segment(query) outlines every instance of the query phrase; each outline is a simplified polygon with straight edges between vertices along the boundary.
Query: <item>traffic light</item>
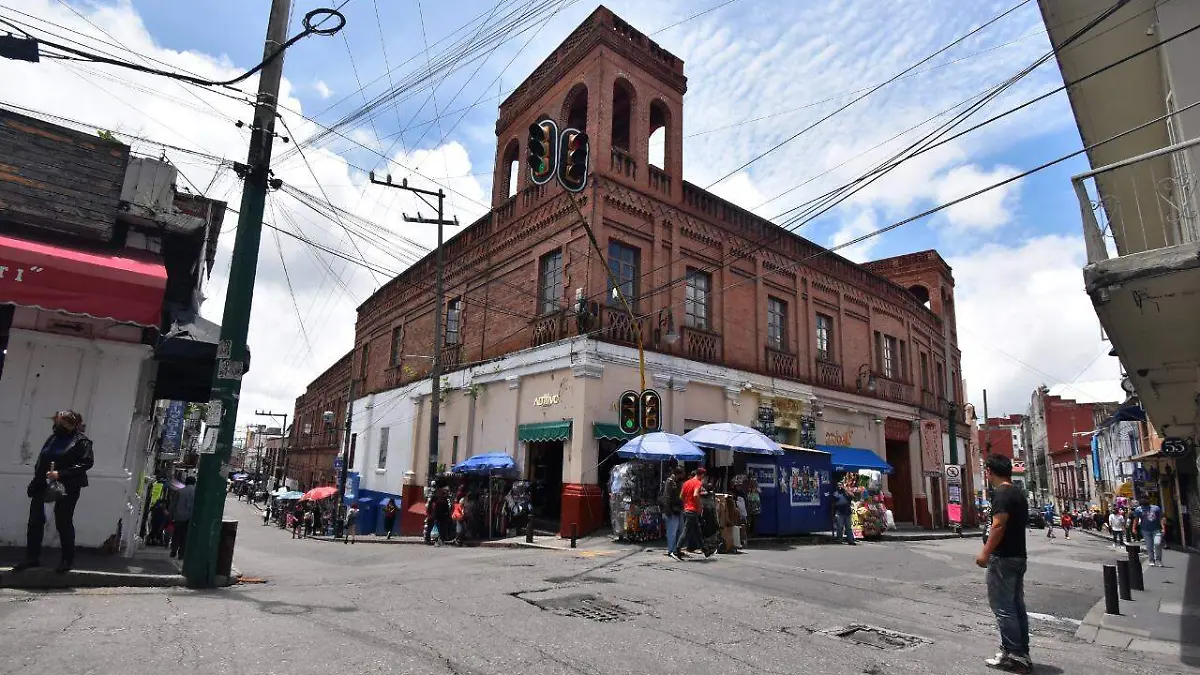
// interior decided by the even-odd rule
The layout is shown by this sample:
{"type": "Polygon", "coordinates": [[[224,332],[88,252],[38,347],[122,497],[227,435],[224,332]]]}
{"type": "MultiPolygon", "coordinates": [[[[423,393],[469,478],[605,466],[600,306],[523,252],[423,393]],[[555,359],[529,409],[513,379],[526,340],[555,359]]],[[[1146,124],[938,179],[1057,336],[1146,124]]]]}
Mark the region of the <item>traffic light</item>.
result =
{"type": "Polygon", "coordinates": [[[641,397],[641,428],[644,433],[656,432],[660,430],[661,422],[661,399],[659,394],[654,390],[649,389],[642,392],[641,397]]]}
{"type": "Polygon", "coordinates": [[[562,131],[560,138],[560,147],[558,155],[560,160],[559,169],[559,181],[565,189],[571,192],[580,192],[585,188],[587,181],[589,150],[589,140],[587,134],[574,128],[569,128],[562,131]]]}
{"type": "Polygon", "coordinates": [[[542,185],[550,181],[555,175],[557,154],[558,132],[557,124],[553,120],[545,119],[532,124],[529,128],[528,151],[528,163],[531,180],[538,185],[542,185]]]}
{"type": "Polygon", "coordinates": [[[641,425],[641,418],[640,397],[638,393],[634,391],[627,391],[621,394],[619,401],[619,410],[620,414],[619,418],[621,431],[626,434],[630,435],[634,435],[639,432],[641,425]]]}

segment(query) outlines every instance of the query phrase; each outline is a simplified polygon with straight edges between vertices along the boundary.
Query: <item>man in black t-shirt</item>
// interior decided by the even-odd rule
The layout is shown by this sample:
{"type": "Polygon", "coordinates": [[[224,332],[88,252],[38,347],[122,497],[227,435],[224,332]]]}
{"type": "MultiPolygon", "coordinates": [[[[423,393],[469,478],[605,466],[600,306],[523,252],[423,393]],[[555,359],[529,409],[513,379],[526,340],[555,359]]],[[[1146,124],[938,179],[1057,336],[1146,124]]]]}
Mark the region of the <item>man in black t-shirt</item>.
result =
{"type": "Polygon", "coordinates": [[[992,503],[992,520],[990,534],[976,562],[978,566],[986,568],[989,603],[996,617],[1001,639],[1002,652],[984,662],[990,667],[1020,673],[1032,673],[1032,666],[1029,650],[1029,624],[1024,599],[1023,579],[1027,568],[1027,556],[1025,534],[1028,522],[1028,501],[1022,490],[1011,483],[1012,465],[1008,458],[1000,455],[990,455],[985,464],[986,477],[994,492],[992,503]]]}

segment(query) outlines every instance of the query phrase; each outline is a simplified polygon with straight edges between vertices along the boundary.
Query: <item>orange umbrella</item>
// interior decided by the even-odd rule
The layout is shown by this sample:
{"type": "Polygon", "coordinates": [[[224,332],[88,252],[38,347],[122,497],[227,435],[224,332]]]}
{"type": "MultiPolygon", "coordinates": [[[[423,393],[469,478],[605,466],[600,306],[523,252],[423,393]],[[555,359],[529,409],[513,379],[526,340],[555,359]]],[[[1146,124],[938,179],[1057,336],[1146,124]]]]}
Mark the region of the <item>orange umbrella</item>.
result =
{"type": "Polygon", "coordinates": [[[322,486],[310,490],[301,497],[300,501],[318,501],[335,495],[338,491],[336,487],[330,486],[322,486]]]}

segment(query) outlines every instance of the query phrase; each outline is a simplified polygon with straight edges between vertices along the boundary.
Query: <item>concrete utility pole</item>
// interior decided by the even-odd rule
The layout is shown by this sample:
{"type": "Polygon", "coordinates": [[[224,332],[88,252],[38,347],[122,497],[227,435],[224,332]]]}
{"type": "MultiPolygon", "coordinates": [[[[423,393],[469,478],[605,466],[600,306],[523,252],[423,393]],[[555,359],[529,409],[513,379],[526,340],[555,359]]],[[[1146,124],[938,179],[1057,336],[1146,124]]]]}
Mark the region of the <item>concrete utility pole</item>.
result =
{"type": "Polygon", "coordinates": [[[207,422],[218,426],[214,447],[206,449],[199,463],[196,498],[183,570],[189,587],[215,587],[218,544],[224,507],[226,483],[221,474],[221,466],[230,456],[247,353],[246,343],[256,275],[276,116],[276,107],[285,56],[279,52],[287,38],[291,0],[272,0],[264,49],[264,66],[261,71],[247,162],[240,172],[245,177],[222,322],[207,422]]]}
{"type": "Polygon", "coordinates": [[[350,456],[352,448],[352,418],[354,395],[354,388],[353,365],[351,365],[351,376],[348,388],[348,398],[346,414],[346,419],[344,425],[342,467],[338,479],[338,487],[336,512],[337,516],[334,525],[335,537],[342,535],[342,530],[344,517],[343,510],[345,506],[345,495],[347,479],[350,468],[350,456]]]}
{"type": "Polygon", "coordinates": [[[442,189],[433,191],[410,187],[406,178],[398,185],[392,184],[390,174],[385,181],[378,181],[372,172],[369,180],[374,184],[405,190],[415,194],[428,204],[423,196],[437,197],[437,219],[428,219],[421,216],[412,217],[402,213],[405,222],[437,225],[437,246],[435,250],[436,269],[435,294],[436,310],[434,318],[435,328],[431,372],[430,376],[431,384],[429,446],[429,456],[431,464],[438,455],[440,419],[440,383],[442,367],[444,304],[444,269],[443,228],[447,225],[458,225],[457,217],[451,221],[444,219],[444,204],[445,194],[442,189]]]}

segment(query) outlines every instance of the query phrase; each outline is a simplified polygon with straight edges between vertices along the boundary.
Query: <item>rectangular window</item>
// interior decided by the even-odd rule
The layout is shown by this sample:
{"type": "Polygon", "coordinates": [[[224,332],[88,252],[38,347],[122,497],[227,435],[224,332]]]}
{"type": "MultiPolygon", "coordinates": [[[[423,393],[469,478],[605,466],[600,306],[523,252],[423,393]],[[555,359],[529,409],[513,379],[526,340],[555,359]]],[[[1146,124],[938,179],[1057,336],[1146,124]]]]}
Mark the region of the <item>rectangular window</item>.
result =
{"type": "Polygon", "coordinates": [[[688,269],[686,276],[685,299],[685,326],[708,331],[710,325],[709,317],[710,303],[711,274],[695,269],[688,269]]]}
{"type": "MultiPolygon", "coordinates": [[[[636,305],[636,299],[638,282],[640,250],[617,242],[610,242],[608,254],[610,271],[621,296],[629,303],[631,307],[636,305]]],[[[610,278],[609,297],[609,304],[622,305],[622,301],[613,295],[613,280],[610,278]]]]}
{"type": "Polygon", "coordinates": [[[385,427],[380,429],[379,440],[379,446],[377,466],[378,469],[386,469],[390,431],[390,428],[385,427]]]}
{"type": "Polygon", "coordinates": [[[816,324],[817,358],[826,361],[831,361],[833,357],[831,349],[833,338],[833,318],[826,315],[816,314],[816,324]]]}
{"type": "Polygon", "coordinates": [[[563,292],[563,257],[561,249],[545,254],[540,260],[539,267],[539,313],[544,314],[554,312],[560,309],[563,292]]]}
{"type": "Polygon", "coordinates": [[[936,368],[936,372],[937,380],[935,384],[937,395],[944,398],[945,392],[944,366],[941,363],[937,363],[936,368]]]}
{"type": "Polygon", "coordinates": [[[925,391],[930,391],[929,373],[928,364],[928,357],[926,353],[920,352],[919,356],[920,364],[920,369],[922,389],[925,391]]]}
{"type": "Polygon", "coordinates": [[[401,355],[400,350],[402,339],[402,327],[396,327],[392,329],[389,365],[393,367],[400,365],[401,355]]]}
{"type": "Polygon", "coordinates": [[[786,350],[787,342],[786,338],[787,312],[787,303],[777,298],[768,296],[768,344],[771,348],[782,351],[786,350]]]}
{"type": "Polygon", "coordinates": [[[460,330],[461,326],[461,299],[455,298],[448,303],[446,312],[444,345],[455,345],[460,344],[461,340],[460,330]]]}
{"type": "Polygon", "coordinates": [[[908,358],[908,346],[905,340],[899,340],[899,358],[898,362],[899,366],[898,377],[906,382],[911,382],[910,372],[908,358]]]}
{"type": "Polygon", "coordinates": [[[369,357],[369,351],[370,343],[368,342],[363,345],[361,356],[360,371],[360,379],[365,379],[368,371],[369,357]]]}
{"type": "Polygon", "coordinates": [[[890,336],[884,335],[882,341],[882,372],[883,376],[889,379],[897,379],[897,374],[898,347],[896,338],[890,336]]]}
{"type": "Polygon", "coordinates": [[[455,461],[459,461],[458,458],[459,436],[452,436],[452,457],[455,461]]]}

